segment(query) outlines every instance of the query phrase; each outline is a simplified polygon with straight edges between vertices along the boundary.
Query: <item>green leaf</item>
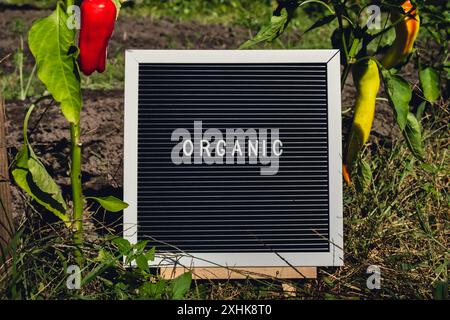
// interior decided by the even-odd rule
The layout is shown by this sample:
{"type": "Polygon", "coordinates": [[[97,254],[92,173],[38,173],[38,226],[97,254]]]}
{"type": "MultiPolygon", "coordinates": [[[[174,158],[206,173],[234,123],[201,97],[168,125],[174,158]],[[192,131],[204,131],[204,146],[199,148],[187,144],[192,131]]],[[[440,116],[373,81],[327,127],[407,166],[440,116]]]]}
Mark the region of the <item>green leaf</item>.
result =
{"type": "Polygon", "coordinates": [[[122,255],[128,255],[132,249],[132,246],[129,241],[123,238],[116,238],[112,240],[112,243],[116,245],[119,251],[122,255]]]}
{"type": "Polygon", "coordinates": [[[421,131],[421,127],[416,117],[410,112],[407,117],[407,124],[403,133],[406,140],[408,146],[411,151],[416,158],[423,161],[423,149],[421,131]]]}
{"type": "Polygon", "coordinates": [[[416,111],[416,117],[418,120],[419,121],[421,120],[426,107],[427,101],[422,101],[418,107],[416,111]]]}
{"type": "Polygon", "coordinates": [[[142,240],[144,241],[138,241],[134,246],[134,250],[137,252],[135,253],[139,253],[139,254],[143,252],[149,241],[147,240],[142,240]]]}
{"type": "Polygon", "coordinates": [[[145,253],[146,256],[148,261],[154,261],[155,255],[156,247],[153,247],[145,253]]]}
{"type": "Polygon", "coordinates": [[[28,160],[28,165],[33,181],[42,191],[51,195],[59,202],[62,203],[65,210],[66,206],[63,199],[60,188],[58,186],[51,177],[46,170],[44,166],[38,159],[30,148],[30,154],[31,156],[28,160]]]}
{"type": "Polygon", "coordinates": [[[187,272],[183,274],[172,280],[172,299],[178,300],[183,299],[185,294],[187,293],[190,288],[191,283],[192,279],[192,276],[190,272],[187,272]]]}
{"type": "Polygon", "coordinates": [[[79,120],[82,102],[79,75],[74,55],[71,51],[74,45],[75,31],[68,28],[66,24],[68,17],[67,13],[58,4],[54,12],[47,17],[38,20],[33,23],[28,35],[28,41],[30,49],[36,61],[38,77],[45,85],[55,100],[61,104],[62,111],[67,120],[73,123],[78,123],[79,120]]]}
{"type": "Polygon", "coordinates": [[[248,40],[239,47],[239,49],[246,49],[251,47],[259,43],[264,42],[270,42],[277,38],[284,30],[287,25],[288,21],[288,12],[286,8],[282,8],[279,15],[274,15],[272,16],[269,24],[261,29],[256,36],[248,40]]]}
{"type": "Polygon", "coordinates": [[[145,255],[141,254],[141,255],[136,256],[135,260],[137,265],[139,269],[148,273],[149,271],[148,261],[145,255]]]}
{"type": "Polygon", "coordinates": [[[115,262],[115,261],[119,259],[116,257],[111,253],[102,248],[99,251],[97,257],[93,259],[95,261],[107,264],[111,264],[115,262]]]}
{"type": "Polygon", "coordinates": [[[419,78],[423,93],[426,100],[432,103],[436,102],[440,95],[440,84],[438,71],[431,67],[427,67],[420,70],[419,73],[419,78]]]}
{"type": "Polygon", "coordinates": [[[400,76],[391,74],[388,70],[384,69],[382,71],[386,92],[388,96],[389,102],[393,108],[395,112],[397,122],[399,126],[402,131],[404,130],[407,122],[407,118],[409,113],[409,103],[412,97],[412,91],[407,81],[400,76]]]}
{"type": "Polygon", "coordinates": [[[113,196],[108,196],[106,197],[86,197],[86,199],[92,199],[99,203],[102,207],[108,211],[113,212],[118,212],[128,207],[128,204],[117,198],[113,196]]]}
{"type": "Polygon", "coordinates": [[[34,153],[28,142],[27,131],[29,118],[34,108],[32,104],[27,113],[24,122],[24,143],[16,157],[13,163],[13,167],[12,174],[15,181],[22,189],[36,201],[58,217],[68,225],[70,224],[70,220],[66,212],[67,207],[59,187],[48,173],[43,165],[34,153]]]}

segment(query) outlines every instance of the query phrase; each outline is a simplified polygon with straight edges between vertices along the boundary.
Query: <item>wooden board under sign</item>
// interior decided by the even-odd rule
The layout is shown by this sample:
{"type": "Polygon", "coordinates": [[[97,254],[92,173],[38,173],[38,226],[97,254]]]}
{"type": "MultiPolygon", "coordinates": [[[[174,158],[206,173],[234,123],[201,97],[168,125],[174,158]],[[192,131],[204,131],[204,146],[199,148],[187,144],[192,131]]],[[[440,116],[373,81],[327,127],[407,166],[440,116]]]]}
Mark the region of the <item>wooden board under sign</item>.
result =
{"type": "Polygon", "coordinates": [[[171,279],[191,270],[193,279],[241,279],[252,278],[256,279],[267,278],[286,279],[313,278],[317,277],[317,267],[239,267],[239,269],[234,269],[218,267],[199,267],[190,269],[182,267],[162,267],[160,270],[160,275],[165,279],[171,279]]]}

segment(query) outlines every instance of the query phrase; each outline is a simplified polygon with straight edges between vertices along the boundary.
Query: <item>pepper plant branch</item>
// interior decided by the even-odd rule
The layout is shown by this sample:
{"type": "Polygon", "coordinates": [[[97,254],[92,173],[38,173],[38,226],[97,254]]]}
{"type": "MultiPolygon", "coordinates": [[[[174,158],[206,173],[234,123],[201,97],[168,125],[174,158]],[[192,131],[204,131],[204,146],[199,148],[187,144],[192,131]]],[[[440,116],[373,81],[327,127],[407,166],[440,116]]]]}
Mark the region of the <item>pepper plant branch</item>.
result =
{"type": "Polygon", "coordinates": [[[81,170],[81,163],[82,145],[80,139],[80,129],[79,124],[70,123],[71,139],[71,150],[72,154],[71,159],[71,168],[70,172],[72,193],[73,210],[74,243],[77,248],[75,252],[77,263],[81,265],[82,261],[82,257],[80,247],[83,241],[83,208],[84,202],[82,193],[81,170]]]}
{"type": "Polygon", "coordinates": [[[336,9],[338,21],[339,25],[339,29],[341,33],[341,42],[344,50],[345,56],[345,60],[347,66],[348,63],[348,50],[347,45],[345,39],[344,29],[342,19],[340,12],[337,11],[337,9],[336,9]]]}
{"type": "MultiPolygon", "coordinates": [[[[74,229],[73,240],[76,247],[75,254],[76,262],[81,266],[83,261],[81,249],[81,245],[83,244],[83,211],[84,201],[82,192],[81,165],[82,145],[80,139],[80,128],[79,123],[70,123],[71,147],[71,164],[70,173],[72,194],[73,210],[73,227],[74,229]]],[[[72,5],[74,5],[75,0],[66,0],[66,9],[72,5]]],[[[73,40],[75,41],[75,36],[73,40]]]]}

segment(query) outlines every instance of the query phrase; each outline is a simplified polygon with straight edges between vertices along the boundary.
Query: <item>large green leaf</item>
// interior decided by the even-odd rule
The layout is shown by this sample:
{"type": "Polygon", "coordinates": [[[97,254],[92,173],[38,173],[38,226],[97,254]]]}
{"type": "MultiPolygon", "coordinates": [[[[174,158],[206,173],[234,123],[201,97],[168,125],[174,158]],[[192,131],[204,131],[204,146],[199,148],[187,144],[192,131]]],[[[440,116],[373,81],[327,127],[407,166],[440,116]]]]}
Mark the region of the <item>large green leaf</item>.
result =
{"type": "Polygon", "coordinates": [[[407,119],[407,123],[404,131],[403,132],[408,146],[411,151],[416,158],[423,161],[423,148],[422,141],[421,128],[420,124],[416,118],[413,113],[408,113],[407,119]]]}
{"type": "Polygon", "coordinates": [[[318,21],[305,32],[305,33],[323,25],[330,23],[336,17],[335,12],[326,2],[319,0],[293,1],[289,0],[277,0],[278,5],[272,15],[270,22],[259,31],[256,36],[242,44],[238,49],[247,49],[262,42],[271,42],[282,34],[291,20],[296,9],[299,7],[309,4],[319,4],[325,7],[332,14],[318,21]]]}
{"type": "Polygon", "coordinates": [[[66,212],[67,207],[59,187],[48,173],[43,165],[34,153],[28,142],[27,133],[28,121],[34,106],[32,105],[28,111],[24,123],[24,143],[22,147],[14,160],[12,174],[16,183],[29,195],[37,202],[53,213],[68,225],[71,223],[66,212]]]}
{"type": "Polygon", "coordinates": [[[113,196],[109,196],[105,197],[86,197],[86,199],[92,199],[99,203],[102,207],[108,211],[113,212],[117,212],[123,210],[128,207],[128,204],[117,198],[113,196]]]}
{"type": "Polygon", "coordinates": [[[51,195],[52,198],[56,200],[59,205],[60,203],[60,212],[66,212],[66,205],[63,197],[62,196],[61,190],[46,170],[44,166],[34,154],[30,147],[30,157],[28,160],[28,167],[32,178],[35,185],[42,191],[47,194],[51,195]]]}
{"type": "Polygon", "coordinates": [[[239,49],[246,49],[251,47],[259,43],[264,42],[270,42],[277,38],[284,30],[288,22],[288,12],[286,8],[282,8],[279,15],[273,15],[271,18],[270,23],[259,31],[256,36],[248,40],[239,47],[239,49]]]}
{"type": "Polygon", "coordinates": [[[147,257],[145,255],[141,254],[142,255],[137,255],[135,259],[137,267],[143,271],[147,272],[148,274],[149,270],[148,260],[147,257]]]}
{"type": "Polygon", "coordinates": [[[112,243],[116,245],[119,251],[122,255],[129,255],[129,254],[133,247],[132,246],[129,241],[123,238],[122,238],[119,237],[112,240],[112,243]]]}
{"type": "Polygon", "coordinates": [[[426,67],[419,71],[419,78],[425,99],[432,103],[436,102],[440,95],[440,91],[439,74],[434,68],[430,67],[426,67]]]}
{"type": "Polygon", "coordinates": [[[189,271],[185,273],[172,280],[172,299],[177,300],[183,299],[185,294],[187,293],[190,287],[192,279],[192,275],[189,271]]]}
{"type": "Polygon", "coordinates": [[[412,91],[407,81],[401,77],[397,75],[392,74],[387,70],[383,68],[382,73],[384,82],[390,105],[392,106],[395,112],[397,122],[402,132],[405,128],[409,111],[409,103],[412,97],[412,91]]]}
{"type": "Polygon", "coordinates": [[[78,123],[82,102],[79,75],[75,60],[75,55],[72,50],[74,45],[75,31],[68,28],[67,23],[68,16],[58,4],[55,11],[47,17],[40,19],[33,23],[28,35],[28,40],[30,49],[36,61],[39,79],[43,82],[55,100],[61,104],[62,111],[67,120],[73,123],[78,123]]]}

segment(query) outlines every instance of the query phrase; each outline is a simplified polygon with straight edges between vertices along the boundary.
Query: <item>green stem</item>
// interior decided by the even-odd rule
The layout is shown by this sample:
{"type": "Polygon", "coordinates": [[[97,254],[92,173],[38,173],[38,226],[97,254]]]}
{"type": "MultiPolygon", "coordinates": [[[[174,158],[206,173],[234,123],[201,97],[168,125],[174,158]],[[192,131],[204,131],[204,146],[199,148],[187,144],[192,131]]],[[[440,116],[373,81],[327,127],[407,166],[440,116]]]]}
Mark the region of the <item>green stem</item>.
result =
{"type": "MultiPolygon", "coordinates": [[[[343,24],[341,14],[340,16],[340,12],[337,17],[338,17],[339,31],[340,29],[341,35],[341,43],[345,56],[345,64],[347,65],[349,62],[349,58],[347,45],[345,37],[345,32],[343,24]]],[[[336,11],[337,13],[337,8],[336,11]]]]}
{"type": "Polygon", "coordinates": [[[23,61],[24,57],[23,48],[24,47],[23,38],[24,37],[20,36],[20,43],[18,55],[18,65],[19,71],[20,91],[20,98],[22,101],[25,100],[24,90],[23,79],[23,61]]]}
{"type": "Polygon", "coordinates": [[[72,162],[71,171],[71,182],[72,192],[73,210],[74,232],[74,243],[77,248],[75,253],[78,264],[81,266],[82,260],[81,247],[83,243],[83,201],[81,177],[81,153],[82,145],[80,141],[80,129],[79,124],[70,123],[71,137],[71,149],[72,155],[71,164],[72,162]]]}
{"type": "Polygon", "coordinates": [[[22,99],[26,99],[27,95],[28,92],[31,84],[31,80],[32,81],[36,70],[37,64],[35,64],[29,77],[24,91],[23,97],[25,97],[22,99]]]}
{"type": "Polygon", "coordinates": [[[351,67],[355,62],[355,58],[357,49],[360,42],[361,41],[357,38],[353,40],[352,44],[348,53],[348,59],[347,63],[344,68],[344,71],[341,77],[341,86],[342,90],[344,90],[344,86],[351,68],[351,67]]]}
{"type": "Polygon", "coordinates": [[[351,66],[351,64],[347,64],[344,68],[344,71],[341,77],[341,90],[344,91],[344,87],[350,70],[351,66]]]}
{"type": "MultiPolygon", "coordinates": [[[[70,171],[72,193],[73,209],[73,240],[76,247],[75,252],[75,258],[78,265],[82,268],[83,261],[82,250],[81,250],[83,242],[83,207],[84,201],[82,192],[81,171],[81,155],[82,145],[80,139],[80,129],[79,124],[70,123],[71,141],[71,173],[70,171]]],[[[75,0],[65,0],[65,9],[75,4],[75,0]]]]}

